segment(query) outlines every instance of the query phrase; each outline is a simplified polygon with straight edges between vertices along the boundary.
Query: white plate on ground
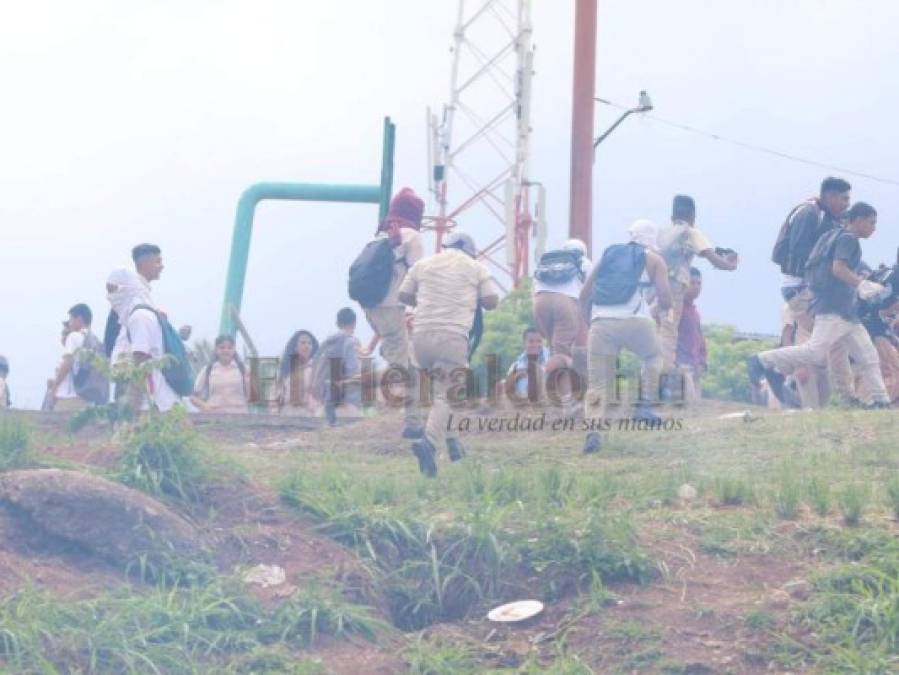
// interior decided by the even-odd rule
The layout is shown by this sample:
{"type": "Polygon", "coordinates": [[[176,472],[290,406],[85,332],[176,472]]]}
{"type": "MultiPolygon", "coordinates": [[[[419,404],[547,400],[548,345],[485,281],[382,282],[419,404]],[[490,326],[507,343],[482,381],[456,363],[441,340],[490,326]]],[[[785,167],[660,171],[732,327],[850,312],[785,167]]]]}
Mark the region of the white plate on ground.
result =
{"type": "Polygon", "coordinates": [[[495,608],[488,613],[487,617],[490,621],[506,623],[511,622],[520,622],[531,618],[543,611],[544,607],[542,602],[535,600],[524,600],[509,603],[495,608]]]}

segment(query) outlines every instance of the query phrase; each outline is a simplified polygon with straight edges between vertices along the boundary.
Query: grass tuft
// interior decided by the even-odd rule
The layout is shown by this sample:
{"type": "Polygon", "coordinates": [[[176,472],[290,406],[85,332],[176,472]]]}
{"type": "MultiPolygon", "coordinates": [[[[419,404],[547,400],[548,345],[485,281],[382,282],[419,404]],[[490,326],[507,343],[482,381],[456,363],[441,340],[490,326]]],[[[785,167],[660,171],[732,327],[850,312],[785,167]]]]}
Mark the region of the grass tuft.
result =
{"type": "Polygon", "coordinates": [[[30,463],[31,459],[29,450],[30,446],[31,428],[25,421],[18,417],[3,415],[0,418],[0,471],[6,471],[22,467],[30,463]]]}

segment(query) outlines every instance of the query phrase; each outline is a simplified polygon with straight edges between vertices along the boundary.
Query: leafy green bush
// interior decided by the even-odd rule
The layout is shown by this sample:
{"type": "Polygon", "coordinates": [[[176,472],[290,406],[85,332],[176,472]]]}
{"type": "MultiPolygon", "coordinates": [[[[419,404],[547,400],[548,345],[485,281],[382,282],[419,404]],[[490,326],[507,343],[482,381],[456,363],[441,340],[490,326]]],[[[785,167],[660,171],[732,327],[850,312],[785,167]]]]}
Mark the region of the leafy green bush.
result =
{"type": "Polygon", "coordinates": [[[704,327],[708,353],[708,370],[702,378],[703,395],[707,398],[751,402],[751,390],[745,361],[748,357],[766,349],[772,348],[777,345],[757,340],[749,340],[733,341],[737,330],[730,326],[711,325],[704,327]]]}
{"type": "Polygon", "coordinates": [[[3,415],[0,419],[0,472],[24,466],[29,462],[30,456],[29,450],[31,430],[28,424],[19,417],[3,415]]]}

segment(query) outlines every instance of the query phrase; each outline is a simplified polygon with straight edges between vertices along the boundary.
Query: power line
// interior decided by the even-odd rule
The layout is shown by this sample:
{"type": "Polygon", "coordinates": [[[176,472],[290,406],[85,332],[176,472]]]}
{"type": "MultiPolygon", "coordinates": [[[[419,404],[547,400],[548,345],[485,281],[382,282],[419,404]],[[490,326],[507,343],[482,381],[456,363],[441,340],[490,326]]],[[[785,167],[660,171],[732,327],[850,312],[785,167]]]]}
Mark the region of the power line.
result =
{"type": "MultiPolygon", "coordinates": [[[[644,113],[646,117],[654,121],[688,132],[733,145],[741,148],[824,169],[836,173],[858,177],[889,185],[899,186],[899,180],[861,172],[802,157],[770,148],[749,143],[692,127],[688,125],[661,118],[655,115],[644,113]]],[[[597,101],[618,109],[626,110],[630,107],[614,103],[597,97],[597,101]]]]}

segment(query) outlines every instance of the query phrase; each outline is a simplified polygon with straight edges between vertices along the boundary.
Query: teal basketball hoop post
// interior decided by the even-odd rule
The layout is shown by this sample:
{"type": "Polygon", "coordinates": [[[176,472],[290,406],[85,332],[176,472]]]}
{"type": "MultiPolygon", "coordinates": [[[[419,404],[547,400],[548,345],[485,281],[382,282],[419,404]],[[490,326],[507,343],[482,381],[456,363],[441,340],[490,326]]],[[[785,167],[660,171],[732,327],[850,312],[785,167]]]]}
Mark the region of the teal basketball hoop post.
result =
{"type": "Polygon", "coordinates": [[[310,201],[348,203],[370,203],[379,205],[379,223],[386,215],[392,189],[395,140],[395,126],[387,116],[384,123],[380,185],[369,185],[262,182],[252,185],[243,192],[238,202],[227,274],[225,292],[220,321],[219,334],[235,335],[236,327],[235,316],[240,314],[256,206],[263,200],[310,201]]]}

